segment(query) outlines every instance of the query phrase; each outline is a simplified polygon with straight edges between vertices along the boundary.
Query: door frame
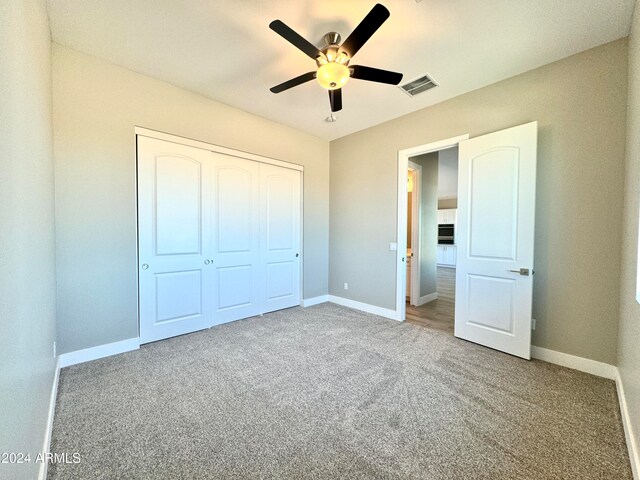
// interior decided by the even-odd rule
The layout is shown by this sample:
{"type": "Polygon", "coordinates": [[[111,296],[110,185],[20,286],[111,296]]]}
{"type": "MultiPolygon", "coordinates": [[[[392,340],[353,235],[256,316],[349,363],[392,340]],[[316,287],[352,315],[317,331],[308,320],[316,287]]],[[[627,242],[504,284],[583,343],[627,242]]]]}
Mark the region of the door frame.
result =
{"type": "Polygon", "coordinates": [[[406,264],[405,260],[407,247],[406,237],[407,227],[407,193],[408,167],[410,157],[416,156],[458,146],[461,141],[469,139],[469,133],[445,139],[398,151],[397,188],[397,225],[396,244],[397,248],[396,259],[396,307],[395,312],[396,320],[404,321],[406,316],[406,264]]]}
{"type": "Polygon", "coordinates": [[[411,305],[417,305],[419,300],[420,284],[420,253],[421,231],[421,204],[422,166],[409,160],[408,163],[408,170],[413,170],[414,180],[414,187],[411,198],[412,206],[412,254],[410,274],[411,282],[411,287],[409,295],[411,305]]]}
{"type": "Polygon", "coordinates": [[[194,147],[244,159],[300,171],[300,260],[299,264],[300,272],[300,307],[304,302],[304,201],[304,166],[297,164],[239,150],[155,130],[139,126],[134,126],[134,145],[135,165],[134,172],[136,209],[135,213],[136,229],[136,291],[138,338],[140,337],[140,275],[139,268],[140,262],[139,241],[139,189],[138,166],[138,136],[142,136],[170,142],[182,145],[194,147]]]}

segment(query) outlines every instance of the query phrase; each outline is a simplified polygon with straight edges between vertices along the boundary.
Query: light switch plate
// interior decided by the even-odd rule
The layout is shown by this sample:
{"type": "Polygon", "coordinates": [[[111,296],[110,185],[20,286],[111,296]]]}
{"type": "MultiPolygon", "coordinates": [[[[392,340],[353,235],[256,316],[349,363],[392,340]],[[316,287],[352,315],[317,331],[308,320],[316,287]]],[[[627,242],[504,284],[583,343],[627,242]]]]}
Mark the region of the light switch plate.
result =
{"type": "Polygon", "coordinates": [[[392,241],[389,245],[389,250],[392,251],[397,251],[397,243],[393,242],[392,241]]]}

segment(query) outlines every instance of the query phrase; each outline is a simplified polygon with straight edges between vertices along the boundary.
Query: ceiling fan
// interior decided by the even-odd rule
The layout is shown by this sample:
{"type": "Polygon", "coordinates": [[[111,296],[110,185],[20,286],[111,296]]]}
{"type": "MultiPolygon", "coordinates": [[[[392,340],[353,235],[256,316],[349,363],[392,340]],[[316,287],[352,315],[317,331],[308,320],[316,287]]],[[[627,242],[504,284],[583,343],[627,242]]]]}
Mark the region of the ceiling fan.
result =
{"type": "Polygon", "coordinates": [[[326,46],[320,50],[281,21],[276,19],[269,24],[270,28],[314,60],[318,66],[317,70],[308,72],[271,88],[271,92],[278,93],[307,82],[316,79],[321,86],[328,90],[332,113],[342,109],[342,88],[351,78],[394,85],[400,84],[403,74],[365,66],[356,65],[350,66],[349,63],[357,52],[390,16],[389,10],[381,4],[376,4],[355,29],[341,45],[341,35],[332,31],[323,36],[326,46]]]}

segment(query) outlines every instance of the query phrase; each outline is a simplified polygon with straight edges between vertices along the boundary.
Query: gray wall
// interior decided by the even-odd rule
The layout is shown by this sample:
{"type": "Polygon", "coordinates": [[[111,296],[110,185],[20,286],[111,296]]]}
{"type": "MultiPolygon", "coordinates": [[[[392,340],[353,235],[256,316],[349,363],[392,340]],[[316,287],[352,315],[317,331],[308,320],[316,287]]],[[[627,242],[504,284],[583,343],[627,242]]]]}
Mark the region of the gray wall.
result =
{"type": "MultiPolygon", "coordinates": [[[[44,444],[46,423],[55,367],[53,344],[55,337],[55,278],[53,201],[54,191],[51,120],[51,62],[49,26],[44,1],[32,0],[5,0],[0,3],[0,452],[30,452],[33,460],[44,444]]],[[[0,478],[31,479],[36,477],[39,464],[32,463],[27,465],[0,464],[0,478]]]]}
{"type": "Polygon", "coordinates": [[[58,286],[58,327],[59,351],[63,353],[139,336],[137,321],[135,151],[134,125],[141,126],[304,165],[304,299],[326,294],[328,281],[328,217],[329,145],[326,141],[238,110],[151,78],[143,76],[67,48],[53,44],[54,141],[56,184],[56,207],[58,286]]]}
{"type": "Polygon", "coordinates": [[[627,139],[623,228],[619,335],[618,352],[618,364],[635,437],[636,445],[640,446],[640,305],[636,299],[638,256],[638,244],[640,192],[640,5],[637,1],[629,44],[629,91],[627,117],[627,139]]]}
{"type": "Polygon", "coordinates": [[[430,153],[410,158],[410,160],[422,166],[421,201],[420,266],[420,297],[437,292],[436,266],[437,254],[437,243],[438,227],[437,223],[438,183],[439,168],[438,161],[438,152],[430,153]]]}
{"type": "Polygon", "coordinates": [[[458,147],[453,147],[438,152],[439,169],[438,188],[438,196],[439,200],[444,202],[448,201],[452,201],[457,204],[458,191],[458,147]]]}
{"type": "Polygon", "coordinates": [[[331,142],[330,251],[330,293],[390,309],[395,309],[395,252],[389,251],[388,244],[396,238],[397,151],[467,133],[472,137],[536,120],[539,124],[539,150],[536,216],[534,303],[533,312],[538,324],[532,340],[535,345],[612,364],[616,362],[622,228],[622,201],[627,90],[627,40],[621,39],[388,122],[331,142]],[[341,289],[344,281],[350,282],[348,292],[341,289]]]}

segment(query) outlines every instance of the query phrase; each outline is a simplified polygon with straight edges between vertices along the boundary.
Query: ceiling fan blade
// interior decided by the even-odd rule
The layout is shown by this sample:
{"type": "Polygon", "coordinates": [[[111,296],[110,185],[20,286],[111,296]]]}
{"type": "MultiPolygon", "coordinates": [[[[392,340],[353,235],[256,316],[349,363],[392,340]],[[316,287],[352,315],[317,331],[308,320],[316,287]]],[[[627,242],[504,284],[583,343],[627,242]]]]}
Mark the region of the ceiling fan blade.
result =
{"type": "Polygon", "coordinates": [[[342,108],[342,93],[341,89],[337,89],[333,90],[329,90],[329,96],[331,107],[331,111],[334,112],[340,111],[342,108]]]}
{"type": "Polygon", "coordinates": [[[321,53],[318,48],[305,39],[281,21],[279,20],[274,20],[269,25],[270,28],[314,60],[321,55],[321,53]]]}
{"type": "Polygon", "coordinates": [[[369,39],[387,19],[390,15],[389,9],[380,4],[376,4],[355,29],[343,43],[340,48],[341,51],[345,51],[352,59],[356,53],[369,39]]]}
{"type": "Polygon", "coordinates": [[[352,71],[351,78],[364,80],[395,85],[399,84],[403,78],[403,74],[395,72],[364,66],[354,65],[356,66],[349,66],[352,71]]]}
{"type": "Polygon", "coordinates": [[[273,93],[279,93],[286,90],[314,79],[316,75],[316,72],[312,71],[299,76],[289,80],[269,89],[273,93]]]}

